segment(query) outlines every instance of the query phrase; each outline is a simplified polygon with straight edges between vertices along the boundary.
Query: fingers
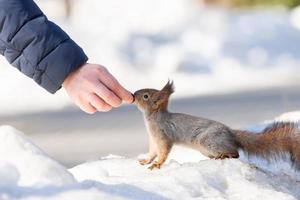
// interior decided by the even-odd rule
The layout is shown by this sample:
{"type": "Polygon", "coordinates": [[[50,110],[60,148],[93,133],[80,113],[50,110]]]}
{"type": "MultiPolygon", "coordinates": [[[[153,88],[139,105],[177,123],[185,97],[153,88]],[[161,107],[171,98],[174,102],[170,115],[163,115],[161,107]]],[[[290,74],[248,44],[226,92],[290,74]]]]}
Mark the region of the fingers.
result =
{"type": "Polygon", "coordinates": [[[98,110],[99,111],[106,112],[111,110],[112,108],[113,107],[109,105],[103,101],[100,97],[95,94],[90,94],[88,98],[88,100],[92,106],[98,110]]]}
{"type": "Polygon", "coordinates": [[[89,103],[83,106],[85,107],[81,108],[81,109],[85,111],[85,112],[89,114],[93,114],[98,110],[90,104],[89,103]]]}
{"type": "Polygon", "coordinates": [[[84,98],[80,98],[80,96],[75,102],[75,103],[79,108],[80,106],[80,109],[89,114],[93,114],[98,110],[93,106],[84,98]]]}
{"type": "Polygon", "coordinates": [[[123,87],[121,85],[104,67],[99,70],[99,78],[101,82],[105,85],[113,92],[119,97],[119,99],[123,100],[128,103],[132,103],[133,101],[133,95],[123,87]]]}
{"type": "Polygon", "coordinates": [[[76,103],[82,110],[89,114],[93,114],[97,111],[99,111],[106,112],[111,110],[112,108],[111,106],[106,103],[99,97],[95,94],[87,94],[83,97],[79,98],[79,99],[76,103]]]}
{"type": "Polygon", "coordinates": [[[75,103],[78,106],[84,111],[91,114],[95,113],[97,111],[108,111],[112,109],[112,107],[117,107],[121,105],[122,101],[133,103],[133,98],[132,94],[122,87],[119,83],[106,69],[106,68],[100,65],[86,63],[77,70],[69,74],[64,81],[62,85],[65,89],[70,97],[75,103]]]}
{"type": "Polygon", "coordinates": [[[119,107],[121,105],[122,101],[122,100],[104,85],[99,81],[98,84],[94,84],[93,89],[94,93],[98,96],[102,98],[106,103],[113,107],[119,107]]]}

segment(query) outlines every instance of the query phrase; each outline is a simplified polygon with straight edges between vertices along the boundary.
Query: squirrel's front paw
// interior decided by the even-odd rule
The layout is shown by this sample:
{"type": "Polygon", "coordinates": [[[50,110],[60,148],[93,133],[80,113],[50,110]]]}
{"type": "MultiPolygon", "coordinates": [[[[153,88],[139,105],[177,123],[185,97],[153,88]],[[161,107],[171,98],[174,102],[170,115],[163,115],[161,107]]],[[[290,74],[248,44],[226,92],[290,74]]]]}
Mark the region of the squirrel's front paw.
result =
{"type": "Polygon", "coordinates": [[[147,168],[151,170],[152,170],[156,168],[159,169],[160,169],[161,165],[160,163],[155,162],[149,167],[147,168]]]}

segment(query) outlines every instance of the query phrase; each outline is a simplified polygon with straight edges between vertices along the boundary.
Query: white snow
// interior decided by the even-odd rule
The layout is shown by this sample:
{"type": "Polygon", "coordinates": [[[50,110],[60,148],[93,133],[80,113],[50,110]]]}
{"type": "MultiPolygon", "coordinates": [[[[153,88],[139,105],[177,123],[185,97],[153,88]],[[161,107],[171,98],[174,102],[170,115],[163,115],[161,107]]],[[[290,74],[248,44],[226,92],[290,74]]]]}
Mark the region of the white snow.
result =
{"type": "Polygon", "coordinates": [[[299,122],[300,111],[295,111],[291,112],[285,113],[275,118],[276,121],[291,122],[299,122]]]}
{"type": "MultiPolygon", "coordinates": [[[[269,163],[258,158],[247,158],[241,153],[241,159],[210,160],[202,156],[199,152],[181,147],[177,147],[173,149],[169,158],[160,170],[151,171],[137,162],[137,158],[126,158],[121,156],[111,155],[67,169],[51,158],[31,142],[23,133],[9,126],[0,126],[0,200],[35,200],[39,199],[56,200],[62,199],[66,200],[119,199],[131,199],[135,200],[144,199],[151,199],[155,200],[166,199],[228,199],[233,200],[246,199],[295,200],[300,198],[300,174],[292,168],[289,162],[285,159],[269,163]]],[[[290,116],[294,119],[300,119],[300,111],[283,114],[285,120],[290,116]]]]}
{"type": "MultiPolygon", "coordinates": [[[[41,150],[28,140],[28,139],[24,134],[9,126],[0,126],[0,139],[1,143],[0,148],[0,163],[2,164],[1,168],[6,172],[9,177],[10,182],[16,183],[21,186],[40,186],[55,185],[60,186],[76,182],[72,175],[68,172],[66,168],[44,154],[42,150],[41,150]]],[[[0,171],[0,177],[7,178],[0,171]]]]}
{"type": "MultiPolygon", "coordinates": [[[[220,9],[207,8],[193,0],[121,0],[90,0],[72,1],[74,5],[73,14],[69,20],[63,20],[62,1],[58,0],[47,1],[36,1],[51,19],[56,22],[74,38],[84,49],[92,62],[103,64],[116,76],[125,87],[132,91],[145,87],[161,88],[169,77],[175,81],[177,91],[175,96],[187,96],[211,93],[224,93],[242,90],[284,86],[299,84],[300,72],[300,45],[300,32],[297,25],[299,16],[299,7],[291,12],[285,9],[265,10],[253,10],[231,11],[220,9]]],[[[69,99],[62,90],[56,95],[51,95],[43,90],[32,81],[11,67],[1,57],[0,64],[0,80],[1,102],[0,107],[1,113],[15,113],[59,109],[70,104],[69,99]]]]}
{"type": "MultiPolygon", "coordinates": [[[[144,167],[138,166],[136,160],[119,158],[108,159],[80,165],[70,170],[79,181],[95,181],[110,185],[128,185],[128,194],[123,195],[135,199],[228,199],[295,199],[299,198],[298,189],[300,185],[296,180],[284,174],[273,174],[262,170],[239,160],[225,160],[221,161],[215,160],[204,160],[199,162],[179,164],[178,162],[174,161],[164,166],[161,170],[151,171],[151,172],[144,167]],[[142,188],[143,192],[136,188],[142,188]]],[[[116,188],[119,192],[124,193],[126,188],[116,188]]]]}

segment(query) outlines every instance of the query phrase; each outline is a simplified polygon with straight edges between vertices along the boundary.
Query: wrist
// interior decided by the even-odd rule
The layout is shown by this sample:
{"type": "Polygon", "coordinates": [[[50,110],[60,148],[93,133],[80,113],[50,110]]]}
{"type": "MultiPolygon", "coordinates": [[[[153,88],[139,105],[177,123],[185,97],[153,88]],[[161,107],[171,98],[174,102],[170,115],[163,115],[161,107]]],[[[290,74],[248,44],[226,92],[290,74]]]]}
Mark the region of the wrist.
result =
{"type": "Polygon", "coordinates": [[[62,87],[65,88],[66,88],[68,84],[70,81],[71,78],[72,80],[73,75],[77,73],[80,69],[86,65],[88,63],[85,63],[81,65],[76,69],[72,71],[67,75],[62,84],[62,87]]]}

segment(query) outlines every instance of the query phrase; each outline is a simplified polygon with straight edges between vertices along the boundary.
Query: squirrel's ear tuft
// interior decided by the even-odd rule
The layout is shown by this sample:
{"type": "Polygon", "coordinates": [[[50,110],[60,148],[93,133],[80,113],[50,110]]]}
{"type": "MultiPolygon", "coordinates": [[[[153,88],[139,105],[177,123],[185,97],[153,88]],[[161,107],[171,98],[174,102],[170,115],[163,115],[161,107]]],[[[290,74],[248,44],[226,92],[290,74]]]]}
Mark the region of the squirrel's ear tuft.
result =
{"type": "Polygon", "coordinates": [[[169,95],[173,93],[175,90],[174,89],[174,85],[173,81],[168,80],[167,84],[165,85],[161,91],[167,92],[169,95]]]}

